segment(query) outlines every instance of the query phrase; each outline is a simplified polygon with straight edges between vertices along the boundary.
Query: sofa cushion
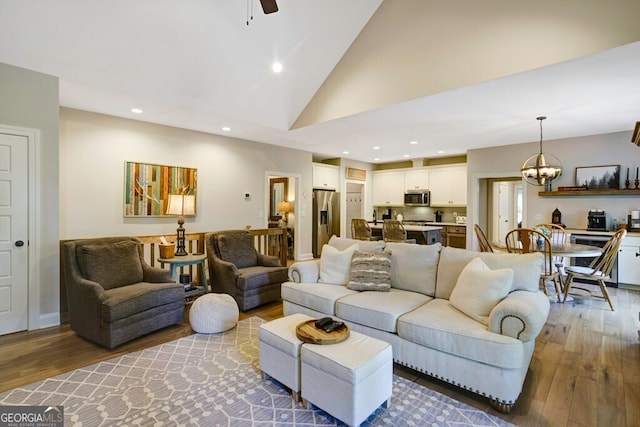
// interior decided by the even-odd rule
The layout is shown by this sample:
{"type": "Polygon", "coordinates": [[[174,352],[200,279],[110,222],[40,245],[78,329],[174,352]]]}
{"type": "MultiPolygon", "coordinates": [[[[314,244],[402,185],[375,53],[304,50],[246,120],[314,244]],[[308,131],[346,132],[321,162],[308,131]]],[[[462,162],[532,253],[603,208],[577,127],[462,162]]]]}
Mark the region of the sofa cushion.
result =
{"type": "Polygon", "coordinates": [[[348,238],[340,237],[334,235],[329,240],[328,244],[339,250],[343,250],[355,244],[358,245],[359,250],[366,252],[382,252],[385,248],[385,242],[381,240],[377,241],[368,241],[352,239],[348,238]]]}
{"type": "Polygon", "coordinates": [[[543,257],[541,253],[523,254],[477,252],[450,247],[443,247],[439,257],[435,297],[449,299],[452,292],[457,282],[458,276],[465,266],[474,258],[480,257],[490,269],[511,268],[514,274],[512,290],[520,290],[537,291],[539,286],[539,277],[543,270],[543,257]]]}
{"type": "Polygon", "coordinates": [[[84,277],[99,284],[106,290],[141,282],[143,279],[143,271],[138,248],[138,243],[130,240],[128,241],[123,241],[112,244],[103,244],[93,245],[89,244],[78,247],[80,263],[80,267],[84,277]]]}
{"type": "Polygon", "coordinates": [[[345,288],[347,286],[337,286],[318,283],[303,283],[287,282],[282,284],[281,293],[283,300],[317,311],[330,315],[335,315],[335,304],[337,300],[345,296],[356,294],[359,292],[345,288]]]}
{"type": "Polygon", "coordinates": [[[464,268],[473,258],[477,257],[479,253],[462,249],[453,248],[447,246],[442,249],[439,260],[436,284],[436,298],[440,298],[449,299],[452,291],[456,284],[459,274],[464,268]]]}
{"type": "Polygon", "coordinates": [[[402,315],[424,304],[432,298],[422,294],[391,288],[389,292],[362,292],[351,295],[345,296],[337,300],[335,309],[336,315],[342,319],[388,332],[395,333],[397,320],[402,315]]]}
{"type": "Polygon", "coordinates": [[[351,260],[351,264],[349,281],[347,286],[349,289],[363,291],[388,291],[391,286],[390,272],[391,266],[391,253],[387,251],[373,253],[369,252],[355,251],[351,260]]]}
{"type": "Polygon", "coordinates": [[[442,247],[440,243],[429,245],[420,245],[404,243],[393,243],[389,242],[385,249],[390,250],[392,254],[391,271],[391,286],[394,288],[417,292],[430,296],[435,296],[436,281],[436,277],[439,255],[442,247]]]}
{"type": "Polygon", "coordinates": [[[104,321],[111,323],[121,319],[127,318],[137,313],[141,313],[147,310],[184,300],[184,288],[182,284],[174,283],[157,283],[142,282],[127,286],[123,286],[105,291],[106,297],[102,302],[101,311],[101,316],[104,321]]]}
{"type": "Polygon", "coordinates": [[[509,292],[511,288],[513,279],[513,270],[508,268],[504,269],[492,270],[479,258],[474,258],[462,271],[459,276],[456,285],[451,294],[450,301],[454,307],[470,317],[488,326],[488,319],[491,311],[509,292]]]}
{"type": "Polygon", "coordinates": [[[346,285],[349,279],[352,255],[358,249],[358,245],[352,245],[343,250],[336,249],[335,247],[325,244],[322,249],[320,260],[320,265],[319,282],[327,284],[340,285],[346,285]]]}
{"type": "Polygon", "coordinates": [[[238,268],[254,266],[258,265],[258,257],[257,252],[254,246],[254,238],[252,234],[248,233],[233,233],[231,234],[222,234],[218,235],[218,240],[217,244],[220,258],[224,261],[231,262],[238,268]]]}
{"type": "Polygon", "coordinates": [[[485,325],[476,321],[457,310],[446,299],[433,299],[433,300],[402,316],[398,320],[398,336],[417,344],[426,346],[440,351],[494,366],[507,369],[521,368],[524,358],[524,347],[522,342],[514,338],[490,332],[485,325]]]}
{"type": "Polygon", "coordinates": [[[254,266],[238,269],[240,274],[237,281],[237,288],[245,292],[250,290],[257,289],[270,284],[282,283],[288,280],[288,269],[285,267],[275,267],[254,266]]]}
{"type": "Polygon", "coordinates": [[[502,268],[511,268],[514,273],[511,291],[521,290],[535,292],[539,291],[540,277],[544,270],[544,255],[540,252],[525,254],[519,254],[499,252],[497,253],[480,253],[479,256],[490,269],[494,270],[502,268]]]}

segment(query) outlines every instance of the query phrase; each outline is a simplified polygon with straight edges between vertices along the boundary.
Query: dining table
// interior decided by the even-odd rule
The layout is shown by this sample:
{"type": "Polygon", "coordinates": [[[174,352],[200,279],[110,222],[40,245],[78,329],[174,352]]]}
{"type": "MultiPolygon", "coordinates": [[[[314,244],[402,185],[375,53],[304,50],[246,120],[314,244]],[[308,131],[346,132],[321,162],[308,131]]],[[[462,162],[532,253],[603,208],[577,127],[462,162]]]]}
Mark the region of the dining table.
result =
{"type": "MultiPolygon", "coordinates": [[[[566,242],[562,244],[552,244],[551,251],[553,256],[572,257],[595,257],[602,254],[602,248],[596,246],[566,242]]],[[[499,251],[507,251],[506,242],[492,242],[492,247],[499,251]]]]}

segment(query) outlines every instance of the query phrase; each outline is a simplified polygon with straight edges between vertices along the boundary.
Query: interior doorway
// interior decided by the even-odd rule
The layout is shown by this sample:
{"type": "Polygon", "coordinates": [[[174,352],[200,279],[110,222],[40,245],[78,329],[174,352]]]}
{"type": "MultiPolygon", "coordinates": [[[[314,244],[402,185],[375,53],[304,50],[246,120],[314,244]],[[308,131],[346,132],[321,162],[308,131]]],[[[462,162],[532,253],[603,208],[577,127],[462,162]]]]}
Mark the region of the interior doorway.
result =
{"type": "Polygon", "coordinates": [[[298,227],[297,224],[299,217],[298,213],[299,209],[297,203],[300,199],[300,192],[299,183],[300,175],[281,172],[266,171],[266,184],[267,188],[265,200],[268,214],[266,216],[267,228],[285,228],[288,248],[287,258],[291,260],[298,259],[299,247],[299,233],[296,233],[298,227]]]}
{"type": "Polygon", "coordinates": [[[482,228],[490,242],[498,242],[503,241],[508,231],[521,225],[524,221],[525,205],[524,188],[521,176],[506,176],[504,177],[495,177],[479,178],[478,183],[478,207],[477,224],[482,228]]]}
{"type": "Polygon", "coordinates": [[[346,209],[346,221],[345,226],[347,238],[352,238],[351,233],[351,220],[354,218],[364,218],[364,205],[363,201],[364,197],[363,193],[364,191],[364,184],[358,183],[347,182],[346,185],[345,205],[346,209]]]}

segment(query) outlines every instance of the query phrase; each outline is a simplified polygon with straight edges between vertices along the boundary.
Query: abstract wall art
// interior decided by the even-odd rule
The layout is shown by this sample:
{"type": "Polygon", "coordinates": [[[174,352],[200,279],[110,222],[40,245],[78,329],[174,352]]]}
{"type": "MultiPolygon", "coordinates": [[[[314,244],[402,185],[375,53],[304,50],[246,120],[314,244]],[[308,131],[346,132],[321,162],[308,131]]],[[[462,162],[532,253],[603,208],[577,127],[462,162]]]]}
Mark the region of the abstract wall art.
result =
{"type": "Polygon", "coordinates": [[[166,216],[167,203],[171,194],[197,195],[197,169],[191,168],[132,162],[125,161],[124,188],[124,217],[143,217],[166,216]]]}

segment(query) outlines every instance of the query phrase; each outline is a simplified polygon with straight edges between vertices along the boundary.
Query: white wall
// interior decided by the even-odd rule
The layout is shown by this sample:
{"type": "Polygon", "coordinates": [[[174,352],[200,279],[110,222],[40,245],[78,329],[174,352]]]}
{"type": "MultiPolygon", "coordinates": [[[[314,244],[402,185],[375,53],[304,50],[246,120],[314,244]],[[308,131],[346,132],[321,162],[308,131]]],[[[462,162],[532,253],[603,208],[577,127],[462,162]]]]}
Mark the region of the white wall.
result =
{"type": "Polygon", "coordinates": [[[362,205],[365,218],[372,220],[373,216],[373,208],[372,199],[373,195],[372,182],[372,175],[373,165],[371,164],[344,158],[341,158],[339,163],[340,169],[339,175],[341,186],[340,190],[341,198],[340,210],[342,220],[340,226],[340,236],[349,236],[351,223],[347,221],[347,204],[346,200],[348,183],[364,184],[362,205]],[[346,174],[347,168],[351,168],[362,169],[366,171],[366,180],[357,180],[347,179],[346,174]]]}
{"type": "MultiPolygon", "coordinates": [[[[187,232],[202,232],[246,227],[266,228],[268,211],[265,190],[266,171],[272,171],[301,175],[300,191],[311,193],[311,153],[243,140],[102,115],[83,111],[61,108],[60,114],[60,239],[121,235],[149,235],[175,232],[177,225],[174,217],[128,218],[123,217],[123,182],[125,161],[197,168],[197,216],[184,218],[187,232]],[[246,192],[251,193],[251,201],[243,199],[246,192]]],[[[305,253],[311,252],[311,216],[298,218],[297,226],[299,250],[305,253]]]]}
{"type": "MultiPolygon", "coordinates": [[[[568,186],[575,185],[575,168],[584,166],[621,165],[621,188],[623,188],[627,167],[632,169],[633,178],[635,178],[635,168],[640,165],[640,148],[630,142],[631,131],[556,140],[544,140],[543,150],[558,157],[563,165],[563,175],[552,183],[554,191],[559,186],[568,186]]],[[[539,215],[545,221],[550,221],[552,212],[557,207],[562,213],[562,220],[568,227],[581,229],[587,227],[587,214],[590,209],[601,208],[617,219],[625,217],[631,209],[640,209],[640,197],[624,196],[588,197],[540,197],[537,193],[544,188],[526,184],[526,226],[541,222],[535,218],[539,215]]],[[[467,210],[470,224],[477,213],[473,197],[477,187],[477,176],[491,176],[502,177],[513,171],[513,176],[519,176],[522,164],[530,156],[539,151],[539,143],[532,143],[488,148],[469,151],[467,155],[468,177],[468,196],[469,204],[467,210]]]]}

